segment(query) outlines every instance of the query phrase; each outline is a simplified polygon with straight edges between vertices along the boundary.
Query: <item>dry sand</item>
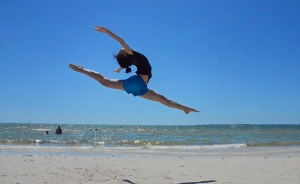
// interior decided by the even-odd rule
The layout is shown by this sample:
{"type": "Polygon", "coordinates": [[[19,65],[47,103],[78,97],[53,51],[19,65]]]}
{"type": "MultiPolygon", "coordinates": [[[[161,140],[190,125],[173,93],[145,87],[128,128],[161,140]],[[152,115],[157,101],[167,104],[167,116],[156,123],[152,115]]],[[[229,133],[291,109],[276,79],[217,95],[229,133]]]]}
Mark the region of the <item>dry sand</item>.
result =
{"type": "Polygon", "coordinates": [[[72,156],[68,157],[60,156],[17,155],[0,155],[0,183],[4,184],[59,183],[88,183],[137,184],[166,184],[170,183],[179,184],[193,184],[204,183],[217,184],[221,183],[244,184],[300,184],[300,158],[291,156],[264,157],[260,156],[236,157],[218,157],[214,156],[210,157],[187,157],[185,158],[172,156],[164,157],[139,156],[135,157],[80,157],[72,156]]]}

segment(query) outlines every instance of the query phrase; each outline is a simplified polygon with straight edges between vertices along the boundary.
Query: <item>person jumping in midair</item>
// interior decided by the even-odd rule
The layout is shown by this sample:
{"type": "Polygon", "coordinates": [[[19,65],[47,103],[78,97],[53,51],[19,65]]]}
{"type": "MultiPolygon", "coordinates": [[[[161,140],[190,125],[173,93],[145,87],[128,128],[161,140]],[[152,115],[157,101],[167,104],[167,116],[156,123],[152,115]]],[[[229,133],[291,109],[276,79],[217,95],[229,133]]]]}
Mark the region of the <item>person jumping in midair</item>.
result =
{"type": "Polygon", "coordinates": [[[124,80],[118,80],[108,79],[104,77],[100,74],[96,72],[89,70],[85,69],[81,66],[70,64],[69,67],[75,71],[86,75],[94,79],[104,86],[110,88],[114,89],[125,90],[129,94],[131,94],[135,96],[139,96],[146,99],[154,101],[159,102],[166,106],[184,111],[187,115],[191,112],[199,112],[198,110],[182,105],[168,99],[162,95],[154,91],[155,90],[148,89],[147,85],[152,76],[151,72],[152,68],[147,58],[142,54],[130,48],[124,40],[109,30],[104,27],[95,25],[97,26],[93,29],[96,31],[107,34],[121,44],[123,48],[119,49],[121,50],[113,57],[119,62],[120,68],[112,71],[119,73],[122,69],[126,69],[126,74],[131,72],[130,66],[135,65],[137,68],[136,74],[124,80]]]}

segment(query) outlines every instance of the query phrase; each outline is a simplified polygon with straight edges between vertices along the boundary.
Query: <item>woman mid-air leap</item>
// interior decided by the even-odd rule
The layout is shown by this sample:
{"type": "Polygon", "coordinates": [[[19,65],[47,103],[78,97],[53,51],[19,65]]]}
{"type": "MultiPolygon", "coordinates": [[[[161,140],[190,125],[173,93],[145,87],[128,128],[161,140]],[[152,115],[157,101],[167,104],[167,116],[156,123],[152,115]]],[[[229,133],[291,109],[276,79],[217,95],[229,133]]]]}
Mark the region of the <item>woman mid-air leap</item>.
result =
{"type": "Polygon", "coordinates": [[[106,87],[115,89],[124,90],[129,94],[130,93],[135,96],[139,96],[146,99],[154,101],[159,102],[169,107],[178,109],[184,111],[187,115],[191,112],[199,112],[198,110],[182,105],[170,100],[154,91],[150,89],[148,89],[147,85],[149,81],[152,76],[151,72],[152,68],[147,58],[142,54],[130,48],[123,39],[113,33],[109,30],[101,26],[97,26],[93,29],[101,33],[105,33],[117,41],[121,44],[123,48],[121,48],[117,55],[114,56],[118,62],[121,68],[113,71],[119,73],[122,69],[126,69],[126,74],[131,72],[130,66],[135,65],[137,68],[136,75],[134,75],[125,80],[116,80],[108,79],[104,77],[100,74],[96,72],[89,70],[85,69],[81,66],[79,66],[72,64],[69,65],[70,68],[77,72],[82,73],[96,80],[101,84],[106,87]]]}

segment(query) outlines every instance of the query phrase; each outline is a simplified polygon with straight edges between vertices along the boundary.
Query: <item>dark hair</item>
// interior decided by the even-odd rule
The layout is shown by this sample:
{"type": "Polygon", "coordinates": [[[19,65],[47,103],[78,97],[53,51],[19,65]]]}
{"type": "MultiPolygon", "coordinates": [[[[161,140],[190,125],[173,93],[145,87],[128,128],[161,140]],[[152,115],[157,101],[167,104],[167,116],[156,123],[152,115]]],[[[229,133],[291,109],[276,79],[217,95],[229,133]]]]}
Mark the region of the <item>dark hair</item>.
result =
{"type": "Polygon", "coordinates": [[[130,67],[132,64],[131,59],[129,55],[127,55],[127,57],[122,54],[120,54],[120,52],[117,54],[113,54],[113,57],[117,60],[119,65],[121,66],[119,67],[126,68],[126,71],[124,72],[129,73],[131,72],[131,68],[130,67]]]}

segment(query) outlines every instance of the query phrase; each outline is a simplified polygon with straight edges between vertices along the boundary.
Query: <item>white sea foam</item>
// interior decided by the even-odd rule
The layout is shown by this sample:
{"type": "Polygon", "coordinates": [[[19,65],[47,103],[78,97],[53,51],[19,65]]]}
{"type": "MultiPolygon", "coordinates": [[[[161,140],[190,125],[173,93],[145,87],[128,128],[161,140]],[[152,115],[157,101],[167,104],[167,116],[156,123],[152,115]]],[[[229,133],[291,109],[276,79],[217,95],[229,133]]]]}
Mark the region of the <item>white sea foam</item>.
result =
{"type": "Polygon", "coordinates": [[[57,143],[59,142],[51,139],[48,141],[51,143],[57,143]]]}
{"type": "Polygon", "coordinates": [[[95,142],[95,146],[96,145],[104,146],[105,144],[105,142],[95,142]]]}
{"type": "Polygon", "coordinates": [[[32,129],[30,130],[43,131],[49,131],[49,129],[32,129]]]}
{"type": "Polygon", "coordinates": [[[202,146],[205,148],[215,149],[224,148],[234,148],[247,147],[246,144],[242,143],[243,144],[226,144],[216,145],[202,146]]]}
{"type": "Polygon", "coordinates": [[[29,149],[38,150],[42,149],[51,150],[55,150],[60,149],[58,150],[68,149],[66,150],[73,149],[74,151],[79,150],[81,150],[90,149],[91,151],[99,149],[104,150],[156,150],[180,150],[184,151],[184,150],[188,151],[201,150],[218,149],[235,148],[242,148],[246,147],[246,144],[235,144],[217,145],[213,145],[195,146],[197,145],[190,146],[186,146],[182,145],[178,146],[160,146],[156,145],[146,144],[143,147],[139,146],[116,146],[118,147],[105,146],[105,142],[94,142],[94,145],[98,146],[102,146],[100,147],[95,147],[90,145],[70,146],[48,146],[28,145],[0,145],[0,148],[5,149],[29,149]]]}
{"type": "Polygon", "coordinates": [[[239,148],[246,147],[246,144],[231,144],[213,145],[206,145],[200,146],[196,145],[188,146],[181,145],[175,146],[159,146],[148,144],[147,145],[143,147],[147,149],[162,150],[176,149],[185,150],[192,150],[209,149],[218,149],[235,148],[239,148]]]}

